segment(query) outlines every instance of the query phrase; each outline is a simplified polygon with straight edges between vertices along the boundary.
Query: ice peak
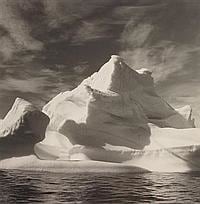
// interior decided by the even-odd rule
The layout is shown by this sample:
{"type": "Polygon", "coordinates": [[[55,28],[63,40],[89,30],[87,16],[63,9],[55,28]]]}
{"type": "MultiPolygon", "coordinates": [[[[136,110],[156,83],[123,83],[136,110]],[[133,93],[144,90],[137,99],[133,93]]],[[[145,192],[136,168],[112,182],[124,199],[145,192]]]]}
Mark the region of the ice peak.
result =
{"type": "Polygon", "coordinates": [[[118,55],[111,55],[111,60],[115,63],[123,61],[123,59],[118,55]]]}
{"type": "Polygon", "coordinates": [[[127,65],[126,64],[120,56],[116,55],[112,55],[110,60],[101,67],[92,83],[92,87],[95,89],[103,91],[112,91],[117,93],[122,92],[129,90],[129,91],[133,89],[137,86],[138,83],[136,79],[137,77],[137,73],[127,65]]]}

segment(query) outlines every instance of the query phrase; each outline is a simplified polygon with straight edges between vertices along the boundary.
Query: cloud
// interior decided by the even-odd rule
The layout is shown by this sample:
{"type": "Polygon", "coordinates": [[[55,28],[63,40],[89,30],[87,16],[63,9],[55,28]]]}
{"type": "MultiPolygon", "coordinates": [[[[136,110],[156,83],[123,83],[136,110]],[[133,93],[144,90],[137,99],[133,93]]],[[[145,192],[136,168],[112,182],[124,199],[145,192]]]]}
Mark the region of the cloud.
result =
{"type": "MultiPolygon", "coordinates": [[[[24,56],[34,53],[37,58],[49,58],[50,55],[55,55],[59,60],[63,54],[63,47],[69,48],[71,46],[83,46],[97,40],[108,43],[107,49],[113,45],[111,44],[117,44],[116,39],[119,35],[121,27],[119,31],[118,26],[123,26],[127,18],[127,15],[121,13],[128,11],[129,4],[136,4],[132,2],[128,3],[126,2],[124,7],[125,9],[120,10],[116,9],[124,5],[123,1],[109,0],[75,0],[61,0],[57,1],[53,0],[20,0],[16,1],[10,0],[0,0],[0,42],[2,42],[2,48],[0,52],[2,58],[1,63],[6,63],[13,60],[22,61],[24,56]],[[119,13],[122,16],[118,16],[119,13]]],[[[131,14],[129,10],[129,15],[131,14]]]]}
{"type": "MultiPolygon", "coordinates": [[[[196,42],[199,38],[200,26],[196,26],[194,22],[192,13],[198,9],[194,7],[196,1],[193,0],[193,4],[191,5],[186,1],[176,1],[176,3],[169,1],[165,1],[165,4],[153,11],[147,10],[141,14],[138,18],[133,18],[129,20],[121,36],[122,50],[120,53],[128,62],[132,66],[137,68],[142,67],[147,67],[153,71],[156,82],[166,80],[174,73],[187,69],[188,62],[192,59],[193,52],[200,52],[200,44],[196,42]]],[[[200,20],[200,13],[195,17],[200,20]]]]}
{"type": "Polygon", "coordinates": [[[30,32],[30,25],[25,21],[23,19],[20,15],[17,3],[16,1],[8,0],[1,0],[0,3],[0,23],[2,27],[7,30],[8,34],[10,37],[18,47],[20,49],[26,48],[27,49],[36,50],[40,50],[42,46],[42,43],[31,37],[30,32]]]}
{"type": "Polygon", "coordinates": [[[194,56],[192,56],[194,52],[198,52],[200,51],[200,47],[196,46],[192,46],[182,45],[176,46],[176,44],[172,42],[170,42],[160,41],[159,43],[153,46],[149,47],[145,47],[137,48],[133,50],[126,50],[121,52],[121,54],[124,58],[130,65],[136,69],[145,67],[153,71],[153,76],[156,83],[158,83],[168,79],[168,77],[171,77],[174,73],[177,74],[185,73],[184,69],[189,69],[188,66],[189,63],[193,57],[194,56]]]}
{"type": "Polygon", "coordinates": [[[1,56],[1,60],[2,62],[10,60],[12,60],[13,55],[18,52],[22,51],[27,50],[37,51],[42,49],[43,45],[43,43],[34,38],[30,35],[31,31],[31,27],[30,26],[21,16],[19,12],[19,9],[17,4],[22,1],[2,0],[0,2],[0,30],[5,32],[0,34],[0,38],[1,48],[0,52],[1,56]]]}
{"type": "Polygon", "coordinates": [[[96,21],[83,21],[77,30],[77,31],[73,37],[71,43],[76,44],[81,44],[87,42],[95,41],[103,38],[107,38],[112,37],[112,34],[108,32],[109,28],[109,26],[104,23],[103,23],[100,21],[94,20],[96,21]]]}

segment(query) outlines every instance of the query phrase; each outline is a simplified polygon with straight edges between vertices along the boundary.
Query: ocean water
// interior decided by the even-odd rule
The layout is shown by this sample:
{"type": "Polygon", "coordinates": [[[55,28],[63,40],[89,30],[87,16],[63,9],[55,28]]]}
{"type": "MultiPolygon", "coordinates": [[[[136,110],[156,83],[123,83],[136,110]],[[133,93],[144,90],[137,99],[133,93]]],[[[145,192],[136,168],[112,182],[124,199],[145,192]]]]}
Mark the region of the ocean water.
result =
{"type": "Polygon", "coordinates": [[[166,203],[200,203],[200,173],[137,173],[133,174],[113,173],[96,173],[72,174],[74,173],[66,174],[58,174],[46,172],[11,171],[0,171],[0,204],[25,203],[37,203],[52,204],[75,203],[84,203],[88,204],[105,203],[166,203]]]}

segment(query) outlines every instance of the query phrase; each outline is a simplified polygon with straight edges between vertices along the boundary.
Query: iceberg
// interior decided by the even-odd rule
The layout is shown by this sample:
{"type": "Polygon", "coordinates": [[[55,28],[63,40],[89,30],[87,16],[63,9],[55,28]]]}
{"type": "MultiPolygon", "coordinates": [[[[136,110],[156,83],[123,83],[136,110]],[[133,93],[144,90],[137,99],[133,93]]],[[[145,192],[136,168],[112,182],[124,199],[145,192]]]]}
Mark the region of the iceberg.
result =
{"type": "Polygon", "coordinates": [[[17,98],[14,103],[11,109],[5,117],[0,123],[0,160],[6,159],[12,157],[26,156],[27,155],[34,154],[34,145],[43,140],[45,135],[46,128],[49,122],[49,118],[30,103],[29,102],[19,98],[17,98]]]}
{"type": "Polygon", "coordinates": [[[135,70],[128,66],[120,56],[112,55],[110,60],[101,67],[100,70],[84,80],[80,85],[71,91],[62,92],[55,97],[44,106],[41,112],[30,103],[22,99],[17,98],[13,106],[5,118],[1,121],[0,142],[0,168],[10,168],[40,170],[60,172],[80,171],[99,172],[103,171],[132,172],[150,171],[171,172],[199,171],[200,167],[199,163],[200,159],[200,129],[194,127],[194,120],[192,117],[192,110],[189,105],[179,109],[175,109],[157,94],[155,90],[152,72],[145,68],[135,70]]]}

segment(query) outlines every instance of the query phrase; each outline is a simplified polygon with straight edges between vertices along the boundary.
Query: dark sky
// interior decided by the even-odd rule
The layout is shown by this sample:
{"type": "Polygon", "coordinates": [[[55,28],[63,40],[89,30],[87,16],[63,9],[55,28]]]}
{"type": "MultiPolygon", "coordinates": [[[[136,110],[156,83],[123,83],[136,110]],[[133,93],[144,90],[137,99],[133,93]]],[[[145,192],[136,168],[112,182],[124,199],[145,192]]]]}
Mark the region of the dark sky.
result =
{"type": "Polygon", "coordinates": [[[191,103],[196,113],[195,115],[199,121],[198,113],[200,109],[200,70],[200,0],[194,0],[74,0],[0,0],[0,107],[0,115],[2,116],[7,112],[16,96],[22,97],[41,107],[49,100],[59,92],[71,89],[80,83],[82,79],[99,69],[101,65],[107,61],[112,54],[119,54],[135,69],[146,67],[152,70],[158,92],[169,102],[176,107],[191,103]]]}

